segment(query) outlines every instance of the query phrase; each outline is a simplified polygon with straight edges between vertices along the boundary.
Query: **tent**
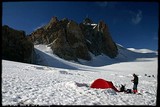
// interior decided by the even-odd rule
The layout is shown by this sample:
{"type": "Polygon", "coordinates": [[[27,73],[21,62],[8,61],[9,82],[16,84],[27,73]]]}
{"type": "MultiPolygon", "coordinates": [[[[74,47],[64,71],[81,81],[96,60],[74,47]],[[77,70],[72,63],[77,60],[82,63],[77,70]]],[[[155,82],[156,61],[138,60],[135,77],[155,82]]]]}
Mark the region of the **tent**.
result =
{"type": "Polygon", "coordinates": [[[92,88],[103,89],[111,88],[115,90],[117,92],[119,92],[115,87],[111,81],[107,81],[103,79],[99,78],[100,79],[97,79],[92,83],[90,87],[92,88]]]}

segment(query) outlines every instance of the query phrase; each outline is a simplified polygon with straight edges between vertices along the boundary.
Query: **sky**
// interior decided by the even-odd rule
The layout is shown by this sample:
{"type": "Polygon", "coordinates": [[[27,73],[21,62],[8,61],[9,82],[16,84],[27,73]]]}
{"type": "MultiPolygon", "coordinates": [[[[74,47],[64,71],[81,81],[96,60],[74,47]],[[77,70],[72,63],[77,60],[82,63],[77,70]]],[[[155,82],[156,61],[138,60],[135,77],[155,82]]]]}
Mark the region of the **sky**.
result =
{"type": "Polygon", "coordinates": [[[114,1],[114,2],[109,1],[103,2],[93,1],[95,2],[79,1],[80,2],[69,1],[63,2],[65,1],[52,1],[54,2],[49,1],[47,2],[41,1],[35,2],[37,1],[31,2],[24,1],[22,2],[2,2],[2,25],[7,25],[11,27],[12,28],[19,30],[23,30],[28,34],[32,33],[34,30],[48,23],[53,16],[55,16],[60,20],[64,18],[68,18],[69,20],[73,20],[77,22],[77,23],[81,23],[84,19],[84,18],[89,17],[94,23],[98,23],[101,19],[102,20],[108,25],[110,34],[111,34],[113,40],[117,43],[127,48],[133,48],[140,49],[144,48],[154,50],[158,50],[158,43],[159,15],[158,11],[159,7],[158,2],[126,2],[122,1],[118,2],[114,1]]]}

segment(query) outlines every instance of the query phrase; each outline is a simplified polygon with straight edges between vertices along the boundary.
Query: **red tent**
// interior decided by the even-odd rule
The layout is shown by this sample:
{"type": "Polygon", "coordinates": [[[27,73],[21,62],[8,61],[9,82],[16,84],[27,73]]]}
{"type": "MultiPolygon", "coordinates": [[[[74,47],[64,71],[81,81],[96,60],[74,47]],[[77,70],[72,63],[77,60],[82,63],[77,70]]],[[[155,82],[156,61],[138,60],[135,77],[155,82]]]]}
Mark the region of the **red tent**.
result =
{"type": "Polygon", "coordinates": [[[90,87],[93,88],[98,88],[102,89],[111,88],[118,92],[118,90],[116,89],[111,81],[107,81],[103,79],[98,79],[96,80],[92,83],[90,87]]]}

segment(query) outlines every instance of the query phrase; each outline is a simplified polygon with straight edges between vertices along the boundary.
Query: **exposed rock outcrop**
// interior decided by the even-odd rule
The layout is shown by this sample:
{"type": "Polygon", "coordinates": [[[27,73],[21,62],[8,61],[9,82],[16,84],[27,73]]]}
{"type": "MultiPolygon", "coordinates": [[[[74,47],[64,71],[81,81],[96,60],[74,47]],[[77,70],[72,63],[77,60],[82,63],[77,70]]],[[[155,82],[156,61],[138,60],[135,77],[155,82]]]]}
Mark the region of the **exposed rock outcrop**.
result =
{"type": "Polygon", "coordinates": [[[51,46],[52,50],[54,50],[54,53],[61,57],[62,58],[69,60],[77,60],[77,58],[86,59],[86,60],[90,60],[91,58],[88,52],[88,50],[85,44],[84,38],[82,34],[81,30],[76,22],[72,21],[69,21],[65,29],[63,26],[62,29],[59,30],[57,34],[57,37],[53,42],[51,46]]]}
{"type": "Polygon", "coordinates": [[[76,60],[76,57],[73,51],[69,45],[69,44],[66,39],[66,34],[64,29],[62,29],[58,31],[57,34],[57,38],[55,39],[51,45],[51,47],[54,53],[58,55],[58,56],[67,60],[76,60]]]}
{"type": "MultiPolygon", "coordinates": [[[[83,32],[84,38],[85,36],[87,46],[90,52],[91,52],[95,55],[101,55],[99,54],[103,53],[108,56],[112,58],[116,57],[118,53],[118,51],[117,47],[115,43],[112,39],[110,35],[109,30],[106,24],[102,21],[101,21],[97,24],[89,23],[89,22],[93,22],[92,21],[88,21],[88,22],[87,24],[81,23],[80,22],[80,26],[83,32]]],[[[90,19],[86,19],[88,20],[90,19]]]]}
{"type": "Polygon", "coordinates": [[[90,60],[91,58],[88,52],[88,49],[85,43],[85,39],[80,28],[76,22],[72,21],[70,21],[67,25],[67,33],[66,31],[67,36],[67,40],[69,44],[73,50],[75,54],[76,57],[79,58],[87,60],[90,60]]]}
{"type": "Polygon", "coordinates": [[[33,63],[34,61],[34,47],[32,42],[28,40],[27,39],[25,35],[25,33],[26,32],[22,31],[15,30],[5,25],[3,26],[2,27],[2,59],[10,60],[15,61],[29,63],[33,63]]]}
{"type": "Polygon", "coordinates": [[[87,18],[83,21],[83,23],[78,24],[74,21],[66,19],[58,20],[57,17],[53,17],[48,24],[38,29],[31,34],[29,38],[35,44],[49,44],[51,47],[54,53],[60,57],[69,60],[78,60],[78,58],[86,60],[91,60],[90,52],[94,54],[95,55],[99,55],[103,53],[111,58],[117,57],[118,51],[117,47],[115,43],[112,39],[107,26],[103,21],[101,21],[97,24],[93,24],[93,22],[91,19],[87,18]]]}

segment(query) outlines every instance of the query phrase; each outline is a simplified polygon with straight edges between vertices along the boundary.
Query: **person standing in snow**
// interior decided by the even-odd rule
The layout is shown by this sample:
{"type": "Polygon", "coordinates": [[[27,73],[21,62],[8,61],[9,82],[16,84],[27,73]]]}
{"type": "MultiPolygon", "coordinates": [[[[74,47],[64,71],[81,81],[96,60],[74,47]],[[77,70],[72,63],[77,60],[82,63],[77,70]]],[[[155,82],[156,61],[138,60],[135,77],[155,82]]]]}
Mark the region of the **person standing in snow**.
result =
{"type": "Polygon", "coordinates": [[[133,92],[134,94],[137,93],[138,80],[138,76],[135,74],[133,74],[134,79],[132,80],[130,80],[134,83],[133,86],[133,92]]]}

